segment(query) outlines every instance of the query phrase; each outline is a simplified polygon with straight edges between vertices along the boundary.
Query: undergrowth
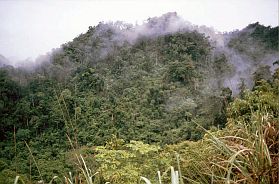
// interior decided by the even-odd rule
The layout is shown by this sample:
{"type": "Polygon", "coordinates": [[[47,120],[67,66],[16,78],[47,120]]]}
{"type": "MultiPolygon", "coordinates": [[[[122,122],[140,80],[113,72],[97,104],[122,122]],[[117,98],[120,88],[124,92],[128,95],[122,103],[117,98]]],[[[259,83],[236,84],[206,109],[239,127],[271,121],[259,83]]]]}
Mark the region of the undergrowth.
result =
{"type": "MultiPolygon", "coordinates": [[[[124,183],[167,183],[178,184],[189,183],[212,184],[267,184],[278,183],[279,177],[279,101],[277,88],[271,86],[267,83],[263,82],[259,88],[252,92],[246,92],[244,99],[237,99],[228,107],[228,122],[226,127],[221,130],[210,131],[203,129],[206,133],[203,139],[197,142],[189,141],[185,141],[178,144],[166,146],[162,148],[156,147],[151,147],[147,144],[135,141],[129,144],[125,144],[123,140],[115,138],[104,147],[86,148],[92,152],[86,154],[86,158],[99,158],[95,160],[97,166],[94,172],[89,169],[83,156],[76,156],[78,170],[73,177],[71,173],[67,176],[64,176],[64,181],[55,175],[50,182],[75,184],[124,183]],[[162,176],[158,170],[158,165],[161,159],[166,162],[160,166],[166,170],[162,176]],[[103,172],[109,172],[113,175],[117,174],[117,178],[111,178],[103,172]],[[146,175],[145,169],[147,169],[150,176],[146,175]],[[171,177],[167,174],[171,169],[171,177]],[[112,159],[114,163],[108,163],[112,159]],[[130,175],[137,178],[128,177],[130,175]],[[156,160],[156,156],[160,158],[156,160]],[[178,166],[175,168],[170,166],[178,166]],[[156,177],[156,170],[158,174],[156,177]]],[[[21,177],[17,176],[15,179],[15,184],[19,183],[21,177]]],[[[79,152],[78,148],[75,153],[79,152]]]]}

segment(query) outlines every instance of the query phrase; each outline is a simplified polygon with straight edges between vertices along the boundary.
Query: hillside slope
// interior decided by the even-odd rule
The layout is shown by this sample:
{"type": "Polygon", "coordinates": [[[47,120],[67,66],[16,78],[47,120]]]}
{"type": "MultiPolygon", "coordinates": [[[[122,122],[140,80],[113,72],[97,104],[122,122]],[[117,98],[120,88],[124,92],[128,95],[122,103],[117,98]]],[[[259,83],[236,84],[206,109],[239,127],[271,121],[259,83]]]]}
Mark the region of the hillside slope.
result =
{"type": "MultiPolygon", "coordinates": [[[[236,97],[244,97],[245,89],[256,89],[262,79],[272,83],[274,79],[272,75],[278,66],[274,63],[279,57],[277,50],[278,40],[278,27],[274,28],[266,27],[256,23],[250,25],[243,30],[225,34],[217,33],[205,27],[198,27],[182,20],[174,13],[169,13],[159,17],[150,18],[144,25],[135,26],[119,22],[113,23],[101,23],[75,38],[70,42],[66,43],[48,55],[39,57],[34,70],[6,67],[1,68],[0,131],[1,148],[0,155],[2,165],[1,169],[2,176],[7,175],[14,176],[14,171],[34,180],[40,180],[38,170],[31,162],[30,152],[25,145],[29,146],[41,169],[40,173],[44,179],[49,180],[55,175],[61,175],[74,168],[73,159],[70,150],[94,146],[104,146],[109,140],[117,138],[127,143],[131,140],[163,146],[179,143],[186,140],[200,140],[206,132],[202,129],[215,130],[225,128],[227,121],[227,107],[236,97]]],[[[138,146],[138,142],[134,142],[131,146],[138,146]]]]}

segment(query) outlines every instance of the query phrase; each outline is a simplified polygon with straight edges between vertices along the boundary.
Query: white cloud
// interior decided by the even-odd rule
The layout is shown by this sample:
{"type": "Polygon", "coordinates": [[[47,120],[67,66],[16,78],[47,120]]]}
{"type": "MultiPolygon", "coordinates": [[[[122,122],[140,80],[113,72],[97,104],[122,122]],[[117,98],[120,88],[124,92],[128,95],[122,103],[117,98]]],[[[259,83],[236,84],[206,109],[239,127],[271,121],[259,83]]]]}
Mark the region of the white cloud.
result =
{"type": "Polygon", "coordinates": [[[199,25],[203,25],[212,26],[221,31],[230,31],[234,29],[241,29],[250,23],[258,21],[266,25],[270,25],[274,26],[278,25],[278,4],[277,0],[171,0],[157,0],[153,1],[143,0],[139,1],[133,0],[115,0],[91,1],[87,0],[77,1],[45,1],[25,0],[19,1],[0,1],[0,53],[8,57],[16,57],[20,59],[24,59],[30,56],[34,58],[39,54],[43,54],[55,47],[59,47],[61,44],[71,40],[76,36],[87,30],[88,26],[97,24],[101,21],[114,21],[119,20],[131,23],[140,23],[149,17],[158,16],[166,12],[175,11],[186,20],[199,25]]]}

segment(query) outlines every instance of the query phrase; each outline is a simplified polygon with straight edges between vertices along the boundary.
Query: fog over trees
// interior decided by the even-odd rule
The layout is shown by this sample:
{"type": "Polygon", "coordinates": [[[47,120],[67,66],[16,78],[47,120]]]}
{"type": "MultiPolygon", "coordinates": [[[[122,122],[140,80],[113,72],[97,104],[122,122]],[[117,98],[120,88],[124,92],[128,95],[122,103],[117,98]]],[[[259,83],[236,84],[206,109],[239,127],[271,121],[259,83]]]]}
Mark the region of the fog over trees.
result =
{"type": "Polygon", "coordinates": [[[222,183],[226,182],[271,183],[278,181],[279,83],[278,27],[265,26],[258,22],[247,25],[244,29],[222,33],[208,27],[195,25],[183,19],[174,11],[150,18],[142,24],[136,25],[119,22],[101,22],[68,42],[31,62],[11,67],[8,59],[0,54],[0,147],[0,183],[12,183],[18,178],[26,183],[48,182],[63,183],[139,183],[141,176],[147,177],[152,183],[158,182],[156,171],[166,172],[161,179],[166,183],[172,181],[168,172],[172,165],[178,172],[179,183],[186,183],[195,181],[199,183],[222,183]]]}

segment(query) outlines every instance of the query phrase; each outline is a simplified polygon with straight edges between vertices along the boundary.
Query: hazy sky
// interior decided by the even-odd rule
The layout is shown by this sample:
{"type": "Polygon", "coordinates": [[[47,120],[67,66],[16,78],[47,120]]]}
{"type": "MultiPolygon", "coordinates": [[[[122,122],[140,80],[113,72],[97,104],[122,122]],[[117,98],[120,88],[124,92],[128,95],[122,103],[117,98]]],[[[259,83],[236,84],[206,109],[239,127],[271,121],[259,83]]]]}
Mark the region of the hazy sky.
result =
{"type": "Polygon", "coordinates": [[[99,21],[119,20],[131,23],[136,23],[140,24],[149,17],[159,16],[170,11],[175,11],[184,19],[198,25],[204,25],[215,28],[220,31],[231,31],[235,29],[241,29],[250,23],[259,22],[265,25],[278,26],[278,0],[152,0],[84,0],[4,0],[0,0],[0,54],[13,59],[25,59],[30,56],[34,59],[40,54],[44,54],[52,49],[60,46],[61,44],[71,40],[81,33],[86,32],[90,25],[95,26],[99,21]]]}

